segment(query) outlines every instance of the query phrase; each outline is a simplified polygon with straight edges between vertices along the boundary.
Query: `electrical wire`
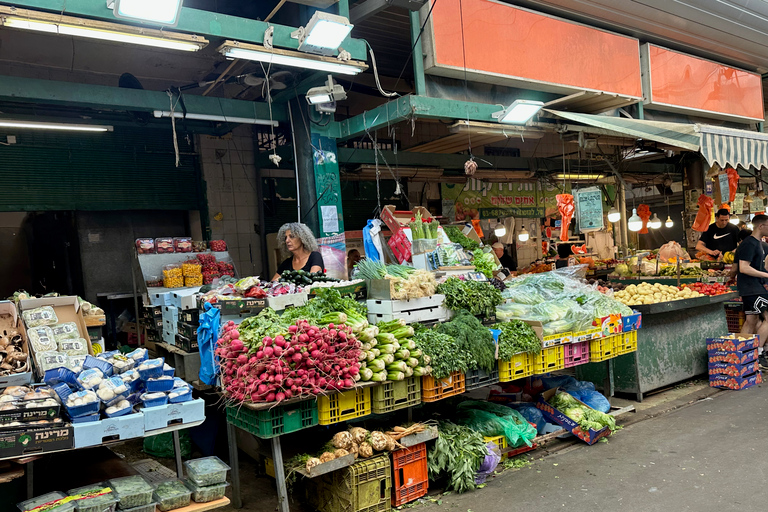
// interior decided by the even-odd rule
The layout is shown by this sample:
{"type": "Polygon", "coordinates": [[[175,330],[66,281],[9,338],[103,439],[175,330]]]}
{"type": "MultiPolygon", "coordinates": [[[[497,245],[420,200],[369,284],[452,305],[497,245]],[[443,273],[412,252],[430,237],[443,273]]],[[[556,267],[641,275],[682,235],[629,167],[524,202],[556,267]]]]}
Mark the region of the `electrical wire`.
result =
{"type": "Polygon", "coordinates": [[[380,81],[377,65],[377,63],[373,49],[367,40],[363,39],[369,50],[373,67],[373,72],[377,88],[380,93],[381,94],[386,97],[392,97],[399,96],[399,93],[395,92],[386,92],[382,87],[380,81]]]}
{"type": "Polygon", "coordinates": [[[406,68],[411,61],[413,57],[414,51],[420,40],[426,25],[431,17],[433,10],[437,4],[438,0],[434,0],[423,23],[422,24],[418,35],[416,39],[413,43],[407,59],[402,68],[395,83],[394,88],[396,89],[399,83],[406,68]]]}

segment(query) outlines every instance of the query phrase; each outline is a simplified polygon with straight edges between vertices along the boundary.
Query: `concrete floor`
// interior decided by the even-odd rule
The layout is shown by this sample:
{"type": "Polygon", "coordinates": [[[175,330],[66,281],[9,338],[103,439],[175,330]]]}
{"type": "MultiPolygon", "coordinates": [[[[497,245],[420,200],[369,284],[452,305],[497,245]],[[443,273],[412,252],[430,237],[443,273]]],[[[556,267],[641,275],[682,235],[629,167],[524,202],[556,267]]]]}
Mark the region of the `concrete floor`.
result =
{"type": "Polygon", "coordinates": [[[568,510],[572,512],[593,512],[597,510],[618,510],[651,512],[690,511],[703,512],[727,510],[762,511],[766,509],[764,490],[768,473],[768,460],[765,456],[768,428],[767,392],[764,386],[741,391],[723,392],[662,416],[633,424],[615,434],[608,442],[591,446],[577,445],[541,459],[536,459],[531,467],[515,471],[507,471],[491,480],[486,488],[468,494],[441,496],[441,506],[428,502],[426,508],[481,512],[506,512],[510,510],[568,510]]]}

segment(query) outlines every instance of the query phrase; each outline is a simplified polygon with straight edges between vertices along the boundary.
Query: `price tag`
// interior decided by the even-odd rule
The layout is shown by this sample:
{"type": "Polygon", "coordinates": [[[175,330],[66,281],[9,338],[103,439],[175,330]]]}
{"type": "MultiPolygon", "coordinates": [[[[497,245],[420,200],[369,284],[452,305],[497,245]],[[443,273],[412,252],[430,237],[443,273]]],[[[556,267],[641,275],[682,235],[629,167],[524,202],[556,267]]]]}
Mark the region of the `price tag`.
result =
{"type": "Polygon", "coordinates": [[[750,212],[753,213],[761,212],[765,210],[764,200],[756,197],[754,197],[752,203],[750,203],[750,212]]]}
{"type": "Polygon", "coordinates": [[[737,215],[743,213],[744,205],[743,198],[744,200],[744,193],[735,193],[734,200],[732,204],[732,213],[737,214],[737,215]]]}

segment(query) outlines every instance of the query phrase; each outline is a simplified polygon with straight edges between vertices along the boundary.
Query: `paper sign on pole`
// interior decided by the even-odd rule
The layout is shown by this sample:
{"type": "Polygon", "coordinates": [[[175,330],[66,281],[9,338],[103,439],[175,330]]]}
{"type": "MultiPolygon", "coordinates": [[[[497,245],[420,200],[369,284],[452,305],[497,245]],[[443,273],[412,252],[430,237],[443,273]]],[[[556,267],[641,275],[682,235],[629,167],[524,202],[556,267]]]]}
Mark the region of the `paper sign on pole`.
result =
{"type": "Polygon", "coordinates": [[[743,200],[745,195],[742,193],[735,193],[734,200],[732,204],[732,213],[737,215],[743,213],[744,208],[744,204],[743,200]]]}
{"type": "Polygon", "coordinates": [[[726,173],[718,174],[718,179],[720,194],[721,202],[723,203],[727,202],[730,197],[730,192],[728,176],[726,173]]]}
{"type": "Polygon", "coordinates": [[[575,195],[576,203],[576,209],[578,217],[578,224],[581,232],[588,232],[603,229],[603,203],[602,194],[599,188],[595,187],[577,190],[575,195]]]}
{"type": "Polygon", "coordinates": [[[750,212],[753,213],[761,212],[765,210],[765,207],[764,200],[756,197],[754,197],[752,203],[750,203],[750,212]]]}

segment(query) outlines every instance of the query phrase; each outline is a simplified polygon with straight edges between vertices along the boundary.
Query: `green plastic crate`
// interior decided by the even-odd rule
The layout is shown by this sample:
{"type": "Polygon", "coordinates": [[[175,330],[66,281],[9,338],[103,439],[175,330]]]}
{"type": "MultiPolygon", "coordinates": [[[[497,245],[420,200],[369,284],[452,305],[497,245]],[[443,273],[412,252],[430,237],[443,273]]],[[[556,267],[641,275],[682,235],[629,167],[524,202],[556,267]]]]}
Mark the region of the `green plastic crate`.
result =
{"type": "Polygon", "coordinates": [[[308,486],[308,499],[314,505],[318,512],[383,512],[391,510],[391,465],[388,453],[367,459],[360,460],[351,466],[311,479],[308,486]]]}
{"type": "Polygon", "coordinates": [[[256,411],[243,406],[227,406],[226,411],[228,422],[260,438],[270,438],[318,425],[318,412],[316,400],[307,400],[293,404],[273,407],[265,410],[256,411]]]}
{"type": "Polygon", "coordinates": [[[421,403],[421,379],[418,377],[411,377],[401,381],[386,381],[372,388],[372,413],[381,414],[417,405],[421,403]]]}

